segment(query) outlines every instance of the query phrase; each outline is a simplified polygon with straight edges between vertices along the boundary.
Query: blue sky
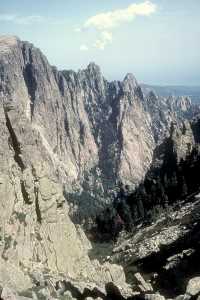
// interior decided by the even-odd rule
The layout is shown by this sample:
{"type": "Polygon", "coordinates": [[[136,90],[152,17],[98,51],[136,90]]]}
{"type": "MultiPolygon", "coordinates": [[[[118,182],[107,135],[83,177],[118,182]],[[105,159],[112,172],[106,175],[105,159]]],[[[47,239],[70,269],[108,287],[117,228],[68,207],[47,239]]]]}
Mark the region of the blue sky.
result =
{"type": "Polygon", "coordinates": [[[0,0],[0,34],[14,34],[25,40],[32,42],[44,52],[51,64],[61,69],[74,69],[85,68],[88,63],[93,61],[100,65],[106,78],[110,79],[121,79],[129,72],[133,73],[139,81],[152,84],[200,85],[200,0],[153,0],[149,1],[143,0],[53,0],[0,0]]]}

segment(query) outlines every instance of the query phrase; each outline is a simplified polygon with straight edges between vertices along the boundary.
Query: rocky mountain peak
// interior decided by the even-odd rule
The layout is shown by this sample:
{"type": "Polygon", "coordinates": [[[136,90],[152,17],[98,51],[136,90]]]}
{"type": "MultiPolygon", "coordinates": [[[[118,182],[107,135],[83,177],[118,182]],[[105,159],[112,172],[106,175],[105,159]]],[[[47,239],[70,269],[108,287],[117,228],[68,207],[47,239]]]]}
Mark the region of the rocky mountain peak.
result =
{"type": "Polygon", "coordinates": [[[90,81],[95,81],[96,83],[96,85],[102,85],[104,84],[104,80],[101,70],[99,66],[93,62],[91,62],[87,67],[85,70],[81,71],[81,73],[84,72],[89,82],[90,81]]]}
{"type": "Polygon", "coordinates": [[[184,120],[181,124],[174,123],[171,128],[171,135],[170,137],[173,142],[174,151],[176,154],[178,163],[181,159],[185,159],[185,158],[192,150],[195,144],[194,136],[190,122],[188,120],[184,120]]]}
{"type": "Polygon", "coordinates": [[[128,73],[125,77],[123,81],[124,86],[125,90],[129,91],[133,90],[138,87],[138,84],[136,79],[132,73],[128,73]]]}
{"type": "Polygon", "coordinates": [[[147,99],[150,101],[154,102],[159,101],[158,97],[154,91],[150,91],[147,95],[147,99]]]}
{"type": "MultiPolygon", "coordinates": [[[[1,212],[0,225],[0,284],[9,284],[21,291],[33,288],[33,271],[40,274],[47,274],[47,281],[56,278],[57,282],[50,283],[53,288],[62,283],[64,278],[69,280],[72,288],[72,281],[84,281],[83,288],[77,299],[84,299],[86,283],[94,282],[104,287],[107,282],[115,282],[120,287],[125,285],[125,277],[121,267],[89,260],[88,252],[91,246],[79,225],[75,226],[71,220],[87,225],[94,221],[99,213],[110,205],[120,185],[128,185],[131,191],[141,184],[152,164],[156,147],[167,137],[180,159],[186,155],[194,143],[192,130],[199,134],[199,123],[193,129],[188,122],[182,123],[177,115],[181,112],[175,102],[157,97],[153,93],[148,96],[153,101],[148,101],[133,75],[128,73],[123,81],[108,82],[103,76],[99,67],[92,62],[84,71],[59,71],[51,66],[41,51],[28,42],[23,42],[14,37],[0,37],[0,44],[0,180],[0,208],[1,212]],[[172,120],[177,124],[169,138],[172,120]]],[[[135,212],[145,216],[142,201],[143,193],[139,199],[134,198],[135,212]]],[[[187,111],[189,104],[188,100],[181,99],[181,110],[187,111]]],[[[96,286],[92,285],[89,290],[96,291],[96,286]]],[[[152,190],[152,200],[156,196],[152,190]]],[[[115,225],[122,221],[119,217],[115,225]]]]}
{"type": "Polygon", "coordinates": [[[101,71],[99,66],[94,62],[90,62],[86,69],[89,73],[93,74],[97,73],[95,74],[101,74],[101,71]]]}
{"type": "Polygon", "coordinates": [[[87,90],[88,90],[89,87],[93,92],[97,93],[97,95],[102,95],[99,98],[105,97],[105,89],[106,81],[102,75],[100,67],[93,62],[89,64],[85,70],[80,70],[78,73],[78,77],[83,88],[87,90]]]}
{"type": "Polygon", "coordinates": [[[178,97],[177,100],[177,105],[180,109],[181,110],[184,112],[188,111],[191,107],[192,106],[191,99],[192,98],[181,96],[183,97],[178,97]]]}
{"type": "Polygon", "coordinates": [[[19,41],[19,40],[16,36],[12,36],[6,35],[4,36],[0,36],[0,52],[6,52],[11,50],[13,46],[16,46],[19,41]]]}
{"type": "Polygon", "coordinates": [[[56,174],[64,186],[67,194],[77,204],[83,208],[82,214],[92,214],[101,207],[103,199],[110,199],[108,195],[117,188],[117,182],[121,181],[129,184],[134,187],[143,178],[151,163],[155,144],[168,134],[173,112],[164,101],[154,95],[149,95],[157,101],[145,101],[142,91],[133,74],[127,74],[123,81],[108,82],[103,76],[99,67],[94,63],[90,63],[86,69],[78,72],[70,71],[59,71],[50,66],[46,58],[39,49],[26,42],[20,42],[13,53],[9,55],[9,64],[3,59],[4,55],[1,55],[1,83],[9,96],[15,103],[17,108],[22,107],[23,114],[31,121],[33,127],[39,134],[47,151],[56,174]],[[76,189],[80,191],[74,195],[72,182],[76,181],[76,189]],[[85,198],[87,198],[88,209],[85,209],[85,198]]]}

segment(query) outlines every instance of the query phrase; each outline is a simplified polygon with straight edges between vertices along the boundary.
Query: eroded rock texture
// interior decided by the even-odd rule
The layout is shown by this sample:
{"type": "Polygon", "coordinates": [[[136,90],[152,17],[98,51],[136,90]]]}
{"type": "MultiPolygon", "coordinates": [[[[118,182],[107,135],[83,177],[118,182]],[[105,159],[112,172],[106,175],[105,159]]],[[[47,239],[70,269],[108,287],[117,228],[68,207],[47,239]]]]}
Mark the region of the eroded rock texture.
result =
{"type": "MultiPolygon", "coordinates": [[[[48,273],[56,277],[78,279],[95,282],[101,285],[109,281],[117,281],[125,284],[125,278],[122,270],[119,266],[101,265],[96,261],[91,262],[87,254],[89,243],[81,229],[77,230],[68,215],[68,204],[64,198],[62,185],[57,182],[61,178],[71,183],[77,178],[87,161],[88,167],[92,166],[97,156],[97,148],[89,127],[89,123],[84,108],[76,108],[71,96],[64,98],[59,88],[53,71],[42,54],[30,44],[21,42],[15,38],[2,37],[0,41],[0,86],[1,92],[0,115],[0,134],[1,138],[0,151],[0,208],[1,212],[0,225],[0,285],[7,285],[18,291],[22,291],[33,286],[32,273],[48,273]],[[81,131],[83,136],[82,145],[79,135],[81,131]]],[[[66,92],[70,94],[70,87],[66,92]]]]}
{"type": "MultiPolygon", "coordinates": [[[[125,285],[125,278],[122,268],[108,263],[101,265],[96,261],[91,262],[87,253],[90,245],[82,230],[76,228],[69,217],[69,202],[73,203],[72,216],[78,221],[93,216],[103,208],[110,199],[111,193],[117,188],[119,181],[129,185],[133,189],[144,177],[151,164],[154,150],[157,144],[170,134],[171,122],[177,121],[191,109],[190,100],[182,98],[178,102],[159,98],[152,92],[145,96],[133,75],[128,74],[123,81],[108,82],[102,75],[99,67],[92,63],[85,69],[76,73],[72,71],[60,71],[50,66],[43,54],[30,43],[21,41],[14,37],[0,37],[0,43],[0,204],[1,209],[0,228],[0,285],[6,284],[19,291],[31,288],[33,281],[33,271],[37,274],[50,274],[58,280],[69,278],[77,281],[97,282],[100,286],[111,281],[118,285],[125,285]]],[[[187,133],[184,138],[184,147],[181,151],[187,151],[187,143],[191,140],[190,127],[185,123],[187,133]]],[[[182,137],[176,139],[177,145],[182,143],[182,137]]]]}
{"type": "MultiPolygon", "coordinates": [[[[42,53],[32,45],[12,37],[2,37],[0,42],[1,60],[1,89],[5,104],[15,117],[16,111],[20,111],[22,117],[20,117],[35,133],[45,149],[44,160],[48,160],[52,166],[53,172],[64,187],[66,198],[79,206],[81,217],[93,215],[109,201],[111,193],[115,190],[119,182],[129,185],[133,189],[144,177],[152,161],[153,151],[156,144],[161,142],[169,133],[172,121],[176,121],[180,117],[187,114],[191,108],[191,104],[188,98],[172,99],[159,98],[152,92],[144,96],[140,87],[132,74],[128,74],[122,82],[117,81],[109,82],[104,78],[98,66],[92,62],[87,68],[76,73],[72,71],[60,71],[51,67],[42,53]]],[[[32,143],[24,140],[26,145],[32,143]]],[[[17,131],[21,126],[17,125],[17,131]]],[[[23,156],[27,155],[25,150],[23,156]]]]}

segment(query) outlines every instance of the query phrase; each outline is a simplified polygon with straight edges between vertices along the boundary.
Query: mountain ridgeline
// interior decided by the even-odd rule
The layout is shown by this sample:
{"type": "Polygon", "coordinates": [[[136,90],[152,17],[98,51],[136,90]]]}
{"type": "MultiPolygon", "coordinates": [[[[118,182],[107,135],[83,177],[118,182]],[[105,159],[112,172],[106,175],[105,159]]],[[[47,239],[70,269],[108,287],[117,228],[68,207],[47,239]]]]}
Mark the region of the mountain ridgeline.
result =
{"type": "Polygon", "coordinates": [[[150,92],[148,91],[153,91],[160,96],[163,97],[167,98],[171,96],[174,96],[174,98],[180,97],[185,96],[183,97],[188,97],[192,100],[193,104],[195,104],[199,105],[200,101],[200,86],[157,86],[151,85],[141,84],[142,89],[144,93],[145,94],[150,92]]]}
{"type": "Polygon", "coordinates": [[[156,220],[162,212],[166,211],[178,203],[194,201],[195,196],[200,192],[200,180],[198,175],[200,166],[200,152],[199,135],[200,125],[199,120],[193,120],[193,122],[185,121],[180,125],[176,124],[172,124],[170,132],[170,136],[165,138],[162,143],[158,145],[155,149],[152,163],[144,178],[134,191],[130,191],[129,186],[121,185],[118,192],[115,197],[111,206],[101,213],[97,218],[98,232],[102,233],[104,238],[115,238],[118,233],[124,228],[131,232],[135,226],[139,224],[150,224],[156,220]]]}
{"type": "Polygon", "coordinates": [[[92,62],[87,68],[76,73],[72,71],[59,71],[50,65],[42,53],[32,45],[26,42],[22,42],[15,38],[2,38],[1,43],[1,90],[5,101],[15,109],[19,110],[23,117],[27,119],[43,141],[56,176],[63,185],[67,199],[79,206],[80,215],[84,217],[95,214],[108,202],[112,193],[120,182],[130,185],[132,189],[141,182],[150,166],[156,144],[161,142],[164,137],[169,134],[171,123],[184,115],[193,115],[192,106],[188,98],[184,98],[179,101],[170,101],[170,99],[159,98],[151,91],[145,98],[141,89],[133,75],[129,73],[122,82],[117,81],[109,82],[104,78],[98,66],[92,62]]]}
{"type": "Polygon", "coordinates": [[[2,214],[0,220],[0,286],[7,284],[17,291],[23,292],[38,291],[39,286],[47,287],[55,297],[55,290],[69,289],[77,299],[102,295],[103,299],[116,299],[104,295],[116,292],[116,285],[120,288],[120,299],[128,299],[130,290],[125,281],[125,275],[121,266],[107,262],[101,264],[96,260],[89,259],[89,251],[92,246],[79,225],[93,223],[97,220],[99,232],[105,234],[109,231],[114,238],[124,226],[129,231],[140,222],[148,223],[153,212],[160,207],[165,207],[198,191],[199,185],[197,174],[200,162],[199,154],[200,130],[198,118],[199,107],[193,105],[188,97],[161,97],[150,91],[145,95],[132,74],[127,74],[123,81],[108,82],[103,76],[99,67],[92,62],[85,70],[73,71],[60,71],[50,65],[44,55],[30,43],[21,41],[15,37],[2,36],[0,40],[0,133],[1,137],[0,152],[0,206],[2,214]],[[107,284],[113,282],[115,287],[111,286],[109,291],[107,284]],[[191,121],[196,116],[196,121],[191,121]]]}

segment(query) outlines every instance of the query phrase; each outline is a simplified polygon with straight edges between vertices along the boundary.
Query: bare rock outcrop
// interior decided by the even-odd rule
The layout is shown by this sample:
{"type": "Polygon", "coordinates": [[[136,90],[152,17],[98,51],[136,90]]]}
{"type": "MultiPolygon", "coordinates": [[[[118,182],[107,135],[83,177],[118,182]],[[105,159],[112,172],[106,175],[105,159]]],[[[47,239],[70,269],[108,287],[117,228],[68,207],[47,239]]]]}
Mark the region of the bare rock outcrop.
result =
{"type": "MultiPolygon", "coordinates": [[[[90,261],[87,250],[91,247],[81,228],[76,228],[69,217],[70,213],[78,221],[95,216],[111,199],[110,194],[115,191],[120,181],[134,189],[144,177],[151,164],[155,147],[166,136],[170,134],[170,123],[176,117],[166,101],[162,101],[152,94],[146,98],[133,75],[129,74],[121,81],[108,82],[103,76],[98,66],[92,63],[85,69],[77,72],[69,71],[59,71],[50,65],[41,51],[28,42],[22,42],[18,38],[3,36],[0,40],[0,134],[1,138],[0,151],[0,206],[1,210],[0,227],[0,285],[9,287],[20,292],[31,288],[35,281],[33,274],[48,274],[48,282],[54,281],[53,288],[58,281],[68,280],[86,284],[97,284],[101,288],[106,288],[105,284],[109,284],[110,292],[116,294],[120,288],[128,290],[122,267],[106,263],[102,265],[97,261],[90,261]]],[[[176,139],[177,145],[184,143],[184,153],[191,137],[189,125],[185,123],[186,133],[184,138],[176,139]]],[[[190,105],[181,100],[179,108],[185,112],[190,105]]]]}
{"type": "MultiPolygon", "coordinates": [[[[21,292],[31,288],[34,284],[32,273],[47,274],[53,278],[68,278],[90,282],[97,282],[100,286],[110,281],[116,281],[120,284],[125,284],[125,279],[122,268],[114,265],[100,265],[98,261],[91,262],[87,254],[88,248],[87,240],[81,230],[77,231],[69,216],[69,207],[63,195],[63,188],[59,179],[62,173],[69,183],[72,177],[76,179],[81,168],[77,167],[76,157],[79,140],[76,135],[69,144],[70,135],[65,139],[66,131],[62,137],[62,130],[66,126],[64,117],[69,108],[63,109],[64,101],[60,93],[53,71],[42,54],[30,44],[21,42],[16,38],[1,37],[0,42],[0,133],[1,137],[0,152],[0,206],[1,210],[0,227],[0,285],[9,287],[21,292]],[[58,123],[62,121],[62,126],[58,123]],[[63,139],[63,145],[60,139],[63,139]]],[[[87,147],[92,149],[95,144],[90,132],[86,127],[90,136],[84,150],[84,159],[90,165],[90,161],[95,160],[95,150],[91,156],[87,147]]],[[[80,119],[76,119],[75,124],[70,124],[70,128],[74,131],[76,124],[81,123],[80,119]]],[[[85,119],[84,109],[81,117],[85,119]]],[[[73,108],[75,115],[77,110],[73,108]]]]}
{"type": "Polygon", "coordinates": [[[30,121],[30,127],[38,134],[54,168],[54,172],[65,187],[66,193],[69,197],[75,194],[76,203],[81,205],[83,212],[86,204],[85,213],[91,213],[103,206],[110,192],[115,189],[119,181],[135,186],[144,176],[151,162],[153,150],[155,142],[151,130],[151,119],[142,102],[143,96],[141,90],[134,77],[129,73],[122,82],[108,82],[102,75],[99,67],[92,63],[86,69],[76,73],[72,71],[58,71],[50,66],[47,60],[41,52],[32,45],[26,42],[22,42],[15,37],[2,37],[0,41],[1,47],[0,59],[1,69],[1,90],[4,96],[5,105],[10,109],[21,109],[23,117],[30,121]]]}
{"type": "Polygon", "coordinates": [[[100,210],[110,201],[110,197],[120,182],[134,189],[144,177],[151,164],[154,150],[157,143],[161,143],[163,139],[170,134],[171,121],[177,121],[177,114],[181,116],[180,111],[187,113],[191,106],[189,99],[182,98],[178,100],[159,98],[152,92],[144,96],[140,87],[132,74],[127,74],[122,82],[117,81],[109,82],[104,78],[99,67],[91,62],[86,69],[77,72],[71,71],[58,71],[55,67],[51,67],[46,58],[41,51],[28,42],[23,42],[14,37],[0,37],[0,73],[1,77],[0,89],[4,98],[4,105],[9,110],[21,110],[22,117],[29,120],[31,129],[37,134],[48,155],[48,159],[59,182],[63,184],[66,198],[79,207],[77,220],[96,214],[100,210]]]}

